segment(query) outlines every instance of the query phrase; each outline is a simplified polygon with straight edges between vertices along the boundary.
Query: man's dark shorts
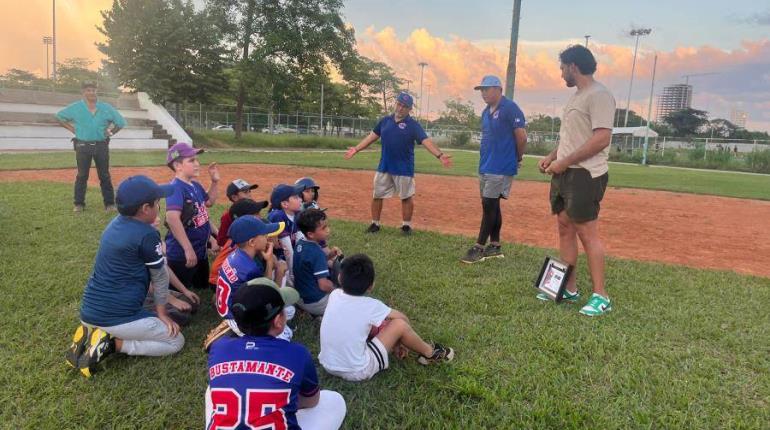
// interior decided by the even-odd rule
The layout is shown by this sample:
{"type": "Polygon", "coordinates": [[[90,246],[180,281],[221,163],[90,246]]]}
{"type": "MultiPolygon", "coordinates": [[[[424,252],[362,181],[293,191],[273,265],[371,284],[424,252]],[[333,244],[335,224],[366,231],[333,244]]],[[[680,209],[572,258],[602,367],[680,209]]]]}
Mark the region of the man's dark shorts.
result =
{"type": "Polygon", "coordinates": [[[557,214],[565,210],[572,222],[580,223],[597,220],[600,209],[600,203],[604,195],[608,181],[608,172],[594,179],[588,170],[581,168],[568,168],[564,173],[553,176],[551,181],[550,196],[551,209],[553,214],[557,214]]]}

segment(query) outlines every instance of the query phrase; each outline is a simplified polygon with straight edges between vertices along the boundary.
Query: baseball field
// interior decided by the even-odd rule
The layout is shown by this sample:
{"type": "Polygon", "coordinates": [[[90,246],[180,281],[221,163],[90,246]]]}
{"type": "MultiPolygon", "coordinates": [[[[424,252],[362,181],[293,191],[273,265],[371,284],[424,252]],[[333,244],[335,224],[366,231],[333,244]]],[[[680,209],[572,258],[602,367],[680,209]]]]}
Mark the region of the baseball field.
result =
{"type": "MultiPolygon", "coordinates": [[[[602,208],[602,234],[608,253],[607,281],[614,311],[598,320],[580,316],[576,305],[556,305],[535,300],[533,283],[543,258],[557,245],[554,221],[548,213],[546,178],[536,171],[534,158],[528,158],[510,199],[503,205],[506,258],[466,267],[458,261],[478,228],[479,206],[474,154],[453,151],[456,167],[447,171],[422,151],[418,151],[415,235],[404,238],[391,227],[375,236],[365,235],[373,170],[378,154],[372,151],[345,162],[340,153],[295,153],[221,152],[203,154],[202,162],[219,161],[224,183],[238,177],[260,184],[254,197],[265,199],[274,184],[310,175],[321,185],[321,205],[330,209],[333,243],[348,254],[363,252],[373,257],[378,275],[373,295],[408,315],[420,334],[456,349],[456,359],[447,365],[425,368],[410,359],[392,362],[391,369],[364,383],[349,383],[320,372],[322,385],[340,392],[347,399],[346,429],[404,428],[765,428],[770,420],[770,292],[770,231],[770,179],[766,176],[611,164],[610,183],[602,208]]],[[[0,222],[4,227],[0,272],[3,335],[0,340],[2,428],[77,428],[200,428],[203,424],[203,398],[207,377],[201,340],[218,319],[212,308],[204,307],[184,333],[188,343],[178,355],[162,358],[110,357],[99,374],[87,380],[64,364],[63,353],[78,322],[78,307],[103,228],[112,216],[101,211],[95,170],[91,175],[87,211],[75,217],[70,210],[75,161],[70,153],[0,155],[0,222]]],[[[113,183],[140,171],[159,181],[171,180],[171,171],[162,166],[163,153],[112,152],[113,183]]],[[[317,355],[319,322],[300,316],[295,338],[317,355]]],[[[397,226],[398,201],[385,204],[384,224],[397,226]]],[[[581,257],[578,287],[587,290],[591,284],[581,257]]],[[[215,221],[227,207],[222,197],[211,213],[215,221]]],[[[210,292],[203,292],[203,302],[210,302],[210,292]]]]}

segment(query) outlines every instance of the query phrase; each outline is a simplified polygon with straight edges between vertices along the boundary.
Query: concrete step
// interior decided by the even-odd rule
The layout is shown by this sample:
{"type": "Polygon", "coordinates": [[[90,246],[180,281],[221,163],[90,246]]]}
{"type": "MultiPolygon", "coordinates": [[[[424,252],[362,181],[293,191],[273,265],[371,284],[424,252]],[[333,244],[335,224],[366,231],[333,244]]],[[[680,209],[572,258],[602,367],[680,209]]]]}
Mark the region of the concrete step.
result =
{"type": "MultiPolygon", "coordinates": [[[[38,125],[4,125],[0,122],[0,138],[6,137],[11,138],[17,137],[20,138],[71,138],[73,133],[59,126],[42,124],[38,125]]],[[[153,128],[147,127],[142,128],[134,127],[128,127],[119,132],[119,134],[115,137],[135,139],[146,139],[159,138],[154,133],[153,128]]]]}
{"type": "MultiPolygon", "coordinates": [[[[72,150],[73,146],[69,139],[58,138],[32,138],[0,137],[0,150],[12,150],[16,151],[31,150],[72,150]]],[[[110,148],[115,149],[155,149],[164,150],[168,148],[168,140],[162,139],[142,139],[120,138],[117,137],[110,140],[110,148]]]]}
{"type": "MultiPolygon", "coordinates": [[[[47,113],[25,112],[4,111],[0,110],[0,124],[7,125],[12,125],[17,124],[21,125],[26,124],[47,124],[58,125],[58,121],[55,117],[55,114],[47,113]]],[[[155,121],[145,118],[137,118],[125,117],[128,126],[143,127],[153,128],[157,124],[155,121]]]]}
{"type": "MultiPolygon", "coordinates": [[[[47,114],[54,115],[60,111],[64,107],[60,106],[22,103],[6,103],[0,102],[0,112],[25,113],[47,114]]],[[[150,115],[144,110],[119,109],[120,114],[125,118],[133,118],[148,119],[150,115]]]]}
{"type": "MultiPolygon", "coordinates": [[[[13,103],[34,104],[58,106],[65,106],[82,98],[82,95],[78,93],[66,93],[17,89],[9,89],[0,89],[0,103],[13,103]]],[[[109,103],[119,109],[123,109],[140,110],[139,102],[135,94],[125,93],[117,97],[111,96],[98,97],[99,100],[109,103]]]]}

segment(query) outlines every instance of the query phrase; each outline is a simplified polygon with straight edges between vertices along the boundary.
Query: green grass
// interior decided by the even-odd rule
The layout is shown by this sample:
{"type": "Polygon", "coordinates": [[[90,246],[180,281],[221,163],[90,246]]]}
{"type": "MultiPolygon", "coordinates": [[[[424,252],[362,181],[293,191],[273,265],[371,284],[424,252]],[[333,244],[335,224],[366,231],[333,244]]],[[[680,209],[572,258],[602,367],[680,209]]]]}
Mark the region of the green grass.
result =
{"type": "MultiPolygon", "coordinates": [[[[700,171],[663,167],[650,167],[611,163],[609,185],[615,187],[650,189],[751,199],[770,200],[770,175],[753,175],[729,172],[700,171]]],[[[361,152],[350,160],[344,160],[340,152],[277,152],[273,153],[213,150],[202,155],[201,160],[205,163],[216,161],[222,164],[235,163],[258,163],[372,170],[376,169],[379,158],[379,150],[361,152]]],[[[75,168],[74,155],[70,152],[46,152],[42,153],[16,153],[0,155],[0,170],[62,168],[75,168]]],[[[418,148],[416,152],[416,170],[420,173],[466,176],[477,176],[478,154],[464,151],[451,151],[456,166],[446,170],[425,150],[418,148]]],[[[116,150],[111,152],[111,166],[160,166],[166,158],[163,151],[122,151],[116,150]]],[[[535,158],[527,157],[517,178],[524,180],[548,182],[549,178],[537,170],[535,158]]]]}
{"type": "MultiPolygon", "coordinates": [[[[347,253],[366,252],[375,260],[378,276],[374,295],[407,314],[423,337],[456,347],[456,360],[448,365],[426,368],[411,360],[393,363],[392,368],[366,383],[348,383],[320,372],[322,386],[342,392],[349,406],[345,429],[403,428],[418,429],[473,428],[765,428],[770,420],[770,331],[770,279],[614,259],[608,261],[607,279],[614,304],[612,314],[597,320],[579,316],[577,307],[536,301],[532,284],[546,250],[505,243],[507,258],[467,267],[456,261],[471,239],[423,232],[406,239],[390,228],[375,236],[362,235],[364,225],[333,220],[333,242],[347,253]]],[[[206,358],[199,346],[207,330],[216,324],[215,312],[205,306],[184,334],[188,343],[177,356],[162,358],[109,357],[100,373],[88,381],[64,365],[63,355],[78,320],[79,303],[108,214],[94,210],[76,216],[71,213],[70,185],[37,183],[0,184],[0,223],[5,226],[0,269],[0,327],[0,381],[6,388],[0,396],[0,420],[5,428],[200,428],[203,422],[203,394],[206,384],[206,358]]],[[[300,318],[295,339],[318,353],[318,323],[300,318]]],[[[99,207],[97,189],[89,189],[89,208],[99,207]]],[[[590,285],[581,260],[578,285],[590,285]]],[[[215,206],[212,216],[217,217],[225,206],[215,206]]]]}

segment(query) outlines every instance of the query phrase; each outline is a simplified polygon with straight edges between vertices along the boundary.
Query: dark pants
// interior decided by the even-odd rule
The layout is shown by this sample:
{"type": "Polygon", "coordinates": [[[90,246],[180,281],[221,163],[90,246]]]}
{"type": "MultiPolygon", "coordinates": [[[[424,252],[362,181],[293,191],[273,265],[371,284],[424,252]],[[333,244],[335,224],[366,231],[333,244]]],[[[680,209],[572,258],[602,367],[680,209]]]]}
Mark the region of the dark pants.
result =
{"type": "Polygon", "coordinates": [[[114,205],[115,201],[114,195],[114,191],[109,170],[109,147],[107,142],[85,142],[74,140],[74,147],[76,155],[77,173],[74,189],[74,204],[80,206],[85,206],[85,197],[92,159],[96,166],[103,198],[103,202],[105,206],[114,205]]]}
{"type": "Polygon", "coordinates": [[[205,255],[203,259],[198,259],[198,264],[192,268],[188,268],[185,266],[186,262],[169,260],[168,265],[180,281],[189,289],[203,289],[209,287],[208,279],[209,277],[209,262],[205,255]]]}

